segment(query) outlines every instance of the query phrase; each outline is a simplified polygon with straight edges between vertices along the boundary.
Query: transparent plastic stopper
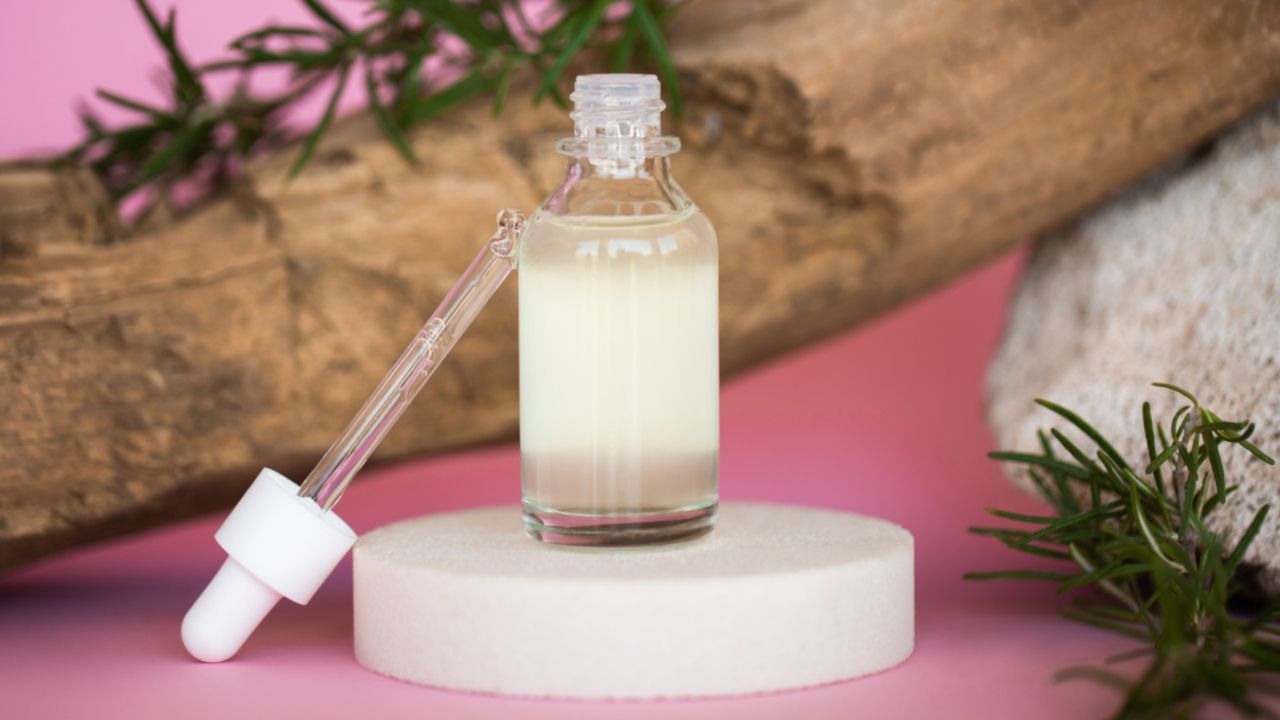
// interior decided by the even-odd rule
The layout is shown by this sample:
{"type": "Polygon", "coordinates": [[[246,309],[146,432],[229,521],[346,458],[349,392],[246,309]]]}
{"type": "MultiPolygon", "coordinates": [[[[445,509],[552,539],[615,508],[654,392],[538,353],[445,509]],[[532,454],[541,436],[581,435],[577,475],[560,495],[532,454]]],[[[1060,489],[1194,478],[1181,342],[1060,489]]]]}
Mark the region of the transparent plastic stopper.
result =
{"type": "Polygon", "coordinates": [[[498,229],[456,283],[356,415],[301,485],[298,495],[313,500],[325,511],[336,504],[351,481],[488,301],[515,267],[517,244],[526,219],[518,210],[504,209],[497,216],[498,229]]]}
{"type": "Polygon", "coordinates": [[[574,136],[557,141],[556,148],[561,154],[586,159],[609,176],[624,177],[634,175],[636,166],[646,158],[666,156],[679,151],[681,143],[677,137],[663,135],[661,129],[661,114],[666,105],[661,99],[660,84],[656,76],[636,74],[595,74],[578,76],[570,98],[575,105],[570,115],[574,122],[574,136]]]}

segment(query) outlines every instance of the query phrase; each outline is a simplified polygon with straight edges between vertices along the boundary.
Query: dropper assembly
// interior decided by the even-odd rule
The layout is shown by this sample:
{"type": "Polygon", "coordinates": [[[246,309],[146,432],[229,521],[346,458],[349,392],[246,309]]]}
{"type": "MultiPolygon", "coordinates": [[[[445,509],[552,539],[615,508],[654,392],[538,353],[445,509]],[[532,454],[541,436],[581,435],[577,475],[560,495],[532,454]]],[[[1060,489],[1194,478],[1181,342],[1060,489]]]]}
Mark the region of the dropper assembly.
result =
{"type": "Polygon", "coordinates": [[[515,267],[517,243],[524,224],[524,215],[509,208],[498,214],[499,227],[352,420],[300,486],[273,470],[264,468],[214,536],[229,557],[183,619],[182,632],[183,643],[192,656],[204,662],[220,662],[233,657],[282,596],[305,605],[353,545],[357,534],[331,510],[358,472],[491,297],[515,267]]]}

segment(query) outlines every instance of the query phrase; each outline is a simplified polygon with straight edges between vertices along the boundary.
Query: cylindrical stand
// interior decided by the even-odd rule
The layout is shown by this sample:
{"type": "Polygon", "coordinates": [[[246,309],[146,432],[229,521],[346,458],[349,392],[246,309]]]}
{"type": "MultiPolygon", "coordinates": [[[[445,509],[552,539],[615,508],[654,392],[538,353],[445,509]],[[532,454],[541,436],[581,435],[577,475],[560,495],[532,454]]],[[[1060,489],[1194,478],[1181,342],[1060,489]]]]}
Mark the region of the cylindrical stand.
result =
{"type": "Polygon", "coordinates": [[[490,508],[431,516],[394,524],[363,536],[354,551],[355,641],[357,660],[371,669],[404,680],[446,688],[512,695],[578,698],[643,698],[724,696],[796,688],[852,678],[893,667],[911,654],[914,639],[913,540],[907,530],[882,520],[828,510],[730,502],[722,507],[719,525],[709,536],[684,544],[647,548],[599,550],[544,546],[524,536],[518,508],[490,508]]]}

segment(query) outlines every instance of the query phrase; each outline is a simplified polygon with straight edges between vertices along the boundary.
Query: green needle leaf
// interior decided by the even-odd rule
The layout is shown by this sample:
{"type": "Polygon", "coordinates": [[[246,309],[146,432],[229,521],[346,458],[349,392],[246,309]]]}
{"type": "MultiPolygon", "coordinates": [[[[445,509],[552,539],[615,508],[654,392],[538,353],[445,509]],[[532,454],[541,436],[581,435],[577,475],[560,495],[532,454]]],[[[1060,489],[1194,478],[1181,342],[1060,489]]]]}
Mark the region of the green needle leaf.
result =
{"type": "Polygon", "coordinates": [[[1018,513],[992,508],[986,508],[987,512],[1001,518],[1031,523],[1048,524],[1059,522],[1061,518],[1054,516],[1040,516],[1018,513]]]}
{"type": "Polygon", "coordinates": [[[1190,416],[1189,413],[1192,407],[1186,406],[1181,406],[1175,413],[1170,424],[1170,431],[1174,441],[1181,439],[1183,431],[1190,416]]]}
{"type": "Polygon", "coordinates": [[[638,30],[638,21],[634,11],[625,24],[622,34],[614,45],[611,55],[611,70],[616,73],[624,72],[630,68],[635,49],[638,30]]]}
{"type": "Polygon", "coordinates": [[[350,69],[350,65],[344,65],[339,72],[336,84],[320,120],[306,139],[303,149],[289,171],[287,176],[289,180],[294,180],[310,160],[316,149],[320,140],[327,130],[331,123],[346,85],[350,69]]]}
{"type": "Polygon", "coordinates": [[[1225,421],[1214,421],[1206,420],[1195,427],[1192,431],[1205,434],[1222,434],[1225,439],[1232,439],[1226,435],[1230,433],[1238,437],[1242,431],[1249,427],[1249,423],[1241,423],[1225,421]]]}
{"type": "Polygon", "coordinates": [[[1154,457],[1144,470],[1148,473],[1155,473],[1159,472],[1159,468],[1175,454],[1179,446],[1175,444],[1171,444],[1154,457]]]}
{"type": "MultiPolygon", "coordinates": [[[[1141,629],[1103,618],[1086,614],[1075,608],[1068,606],[1061,611],[1064,616],[1075,621],[1108,630],[1115,633],[1142,640],[1148,639],[1146,633],[1141,629]]],[[[1059,673],[1058,679],[1067,679],[1078,676],[1074,673],[1069,674],[1072,668],[1059,673]]],[[[1127,681],[1117,675],[1120,687],[1127,687],[1127,681]]],[[[1105,672],[1100,669],[1094,669],[1098,672],[1105,672]]]]}
{"type": "Polygon", "coordinates": [[[1078,463],[1092,474],[1099,475],[1105,474],[1103,470],[1063,433],[1056,428],[1051,428],[1050,433],[1068,452],[1078,463]]]}
{"type": "Polygon", "coordinates": [[[477,96],[491,88],[495,82],[494,78],[487,76],[477,67],[446,89],[425,98],[410,100],[405,110],[403,125],[407,127],[417,124],[453,106],[477,96]]]}
{"type": "Polygon", "coordinates": [[[1152,648],[1146,647],[1136,649],[1115,654],[1107,657],[1104,661],[1107,665],[1117,664],[1144,657],[1150,657],[1155,652],[1152,648]]]}
{"type": "Polygon", "coordinates": [[[281,64],[294,66],[298,70],[326,69],[342,63],[342,53],[338,50],[332,49],[324,51],[293,50],[271,51],[256,47],[246,47],[241,50],[241,59],[229,61],[229,65],[225,64],[206,65],[206,69],[219,69],[225,67],[249,68],[261,65],[281,64]]]}
{"type": "Polygon", "coordinates": [[[1163,475],[1160,469],[1161,463],[1155,462],[1159,454],[1156,449],[1156,440],[1150,402],[1144,402],[1142,408],[1144,433],[1147,447],[1149,462],[1145,472],[1152,473],[1161,496],[1165,493],[1163,475]]]}
{"type": "Polygon", "coordinates": [[[1240,440],[1238,443],[1257,458],[1268,465],[1275,465],[1275,460],[1270,456],[1258,448],[1252,443],[1248,441],[1240,440]]]}
{"type": "Polygon", "coordinates": [[[1150,572],[1150,566],[1144,563],[1137,564],[1119,565],[1094,571],[1071,579],[1063,583],[1060,592],[1084,585],[1093,584],[1101,581],[1143,573],[1150,572]]]}
{"type": "Polygon", "coordinates": [[[304,4],[309,8],[314,15],[326,24],[335,29],[345,37],[352,37],[352,31],[327,8],[318,0],[303,0],[304,4]]]}
{"type": "Polygon", "coordinates": [[[1072,558],[1068,553],[1048,547],[1037,545],[1024,545],[1020,542],[1026,533],[1000,528],[979,528],[969,528],[972,534],[994,537],[1010,548],[1028,554],[1062,560],[1068,560],[1072,558]]]}
{"type": "Polygon", "coordinates": [[[151,8],[147,0],[135,0],[135,3],[143,15],[149,27],[154,35],[163,42],[166,36],[166,31],[151,8]]]}
{"type": "Polygon", "coordinates": [[[150,123],[132,125],[116,129],[110,133],[110,139],[117,151],[134,157],[147,158],[145,150],[150,147],[156,136],[164,132],[158,125],[150,123]]]}
{"type": "Polygon", "coordinates": [[[408,60],[402,73],[394,104],[397,116],[406,126],[410,124],[407,120],[407,111],[410,106],[421,100],[422,88],[422,80],[421,71],[426,55],[419,53],[414,53],[408,60]]]}
{"type": "Polygon", "coordinates": [[[1024,545],[1034,541],[1045,539],[1061,531],[1094,521],[1114,517],[1122,508],[1122,503],[1114,501],[1079,514],[1063,518],[1044,518],[1036,520],[1028,520],[1033,516],[1013,517],[1003,511],[988,508],[991,514],[1010,519],[1034,522],[1047,523],[1045,527],[1027,535],[1018,543],[1024,545]]]}
{"type": "Polygon", "coordinates": [[[1225,473],[1218,445],[1219,442],[1215,436],[1211,434],[1204,435],[1205,446],[1209,456],[1211,471],[1215,481],[1215,488],[1218,496],[1225,496],[1227,487],[1225,473]]]}
{"type": "Polygon", "coordinates": [[[1089,472],[1091,484],[1096,487],[1097,483],[1091,481],[1096,480],[1109,483],[1110,479],[1106,471],[1091,459],[1064,434],[1055,427],[1049,431],[1059,444],[1063,446],[1077,463],[1089,472]]]}
{"type": "Polygon", "coordinates": [[[366,93],[371,110],[385,133],[393,145],[410,164],[417,164],[418,160],[400,127],[396,123],[379,97],[376,77],[372,68],[368,68],[365,74],[366,93]]]}
{"type": "Polygon", "coordinates": [[[273,37],[310,37],[314,38],[325,37],[324,33],[313,28],[290,26],[277,26],[273,25],[253,31],[242,34],[230,42],[229,46],[234,49],[238,49],[248,44],[273,37]]]}
{"type": "Polygon", "coordinates": [[[1063,582],[1075,576],[1068,574],[1048,571],[1032,570],[1007,570],[1003,571],[975,572],[964,573],[963,578],[967,580],[1027,579],[1032,580],[1043,580],[1057,582],[1063,582]]]}
{"type": "Polygon", "coordinates": [[[180,158],[185,155],[200,141],[212,131],[214,125],[213,121],[205,121],[195,125],[189,126],[176,135],[173,139],[143,165],[141,169],[141,177],[135,186],[153,180],[167,170],[180,158]]]}
{"type": "MultiPolygon", "coordinates": [[[[1218,431],[1222,438],[1226,440],[1235,442],[1244,439],[1250,436],[1256,428],[1253,422],[1242,421],[1233,423],[1227,421],[1224,427],[1218,431]]],[[[1201,411],[1204,418],[1208,423],[1222,423],[1224,421],[1210,410],[1202,408],[1201,411]]]]}
{"type": "Polygon", "coordinates": [[[497,87],[495,95],[492,114],[495,118],[502,113],[508,96],[510,84],[510,80],[513,68],[512,63],[508,60],[504,62],[497,81],[497,87]]]}
{"type": "Polygon", "coordinates": [[[1026,453],[1006,451],[994,451],[988,453],[988,457],[995,460],[1041,466],[1052,471],[1060,473],[1066,476],[1082,480],[1090,479],[1090,473],[1086,470],[1062,461],[1047,457],[1026,453]]]}
{"type": "Polygon", "coordinates": [[[609,4],[609,0],[595,0],[577,23],[569,41],[541,80],[535,94],[535,99],[540,99],[545,96],[550,89],[554,87],[571,60],[583,46],[602,19],[605,11],[609,4]]]}
{"type": "Polygon", "coordinates": [[[175,12],[171,11],[165,24],[161,24],[146,0],[135,0],[153,33],[164,49],[175,81],[175,93],[184,104],[193,106],[203,99],[203,87],[197,79],[195,74],[177,46],[175,31],[175,12]]]}
{"type": "MultiPolygon", "coordinates": [[[[1071,515],[1079,513],[1081,508],[1067,479],[1061,472],[1050,471],[1056,491],[1056,495],[1050,493],[1047,489],[1042,490],[1061,515],[1071,515]]],[[[1052,445],[1047,435],[1042,431],[1038,431],[1037,435],[1040,442],[1044,457],[1056,460],[1052,445]]],[[[1035,472],[1031,473],[1035,478],[1035,472]]]]}
{"type": "Polygon", "coordinates": [[[1173,391],[1187,398],[1194,406],[1199,407],[1200,404],[1194,395],[1188,391],[1174,384],[1162,382],[1152,382],[1153,386],[1173,391]]]}
{"type": "Polygon", "coordinates": [[[1212,513],[1214,509],[1232,495],[1239,488],[1235,484],[1227,487],[1225,493],[1219,494],[1214,494],[1206,503],[1202,512],[1206,517],[1212,513]]]}
{"type": "Polygon", "coordinates": [[[402,4],[413,10],[425,20],[438,25],[462,40],[474,51],[481,51],[494,48],[504,42],[501,34],[485,27],[475,9],[462,7],[448,0],[399,0],[402,4]]]}
{"type": "Polygon", "coordinates": [[[648,5],[648,0],[634,0],[632,13],[638,25],[639,30],[658,65],[659,73],[668,92],[672,116],[678,119],[682,116],[682,103],[677,70],[658,23],[648,5]]]}
{"type": "Polygon", "coordinates": [[[1152,552],[1163,562],[1171,568],[1183,574],[1187,572],[1186,567],[1169,558],[1162,550],[1159,543],[1152,530],[1149,522],[1139,500],[1137,485],[1130,485],[1130,512],[1152,552]]]}
{"type": "Polygon", "coordinates": [[[1079,429],[1087,436],[1120,467],[1127,468],[1127,464],[1123,458],[1107,440],[1095,429],[1075,413],[1060,405],[1044,399],[1037,399],[1036,402],[1042,406],[1061,416],[1079,429]]]}
{"type": "Polygon", "coordinates": [[[1130,488],[1150,497],[1157,497],[1154,489],[1142,480],[1128,468],[1120,467],[1107,455],[1099,450],[1098,457],[1099,461],[1108,471],[1108,475],[1111,479],[1114,488],[1117,492],[1126,493],[1130,488]]]}
{"type": "Polygon", "coordinates": [[[103,99],[119,106],[148,116],[160,123],[169,124],[176,122],[176,118],[168,112],[143,103],[114,93],[103,89],[97,89],[96,94],[103,99]]]}
{"type": "Polygon", "coordinates": [[[1225,562],[1227,574],[1233,573],[1243,559],[1248,548],[1259,533],[1269,511],[1270,505],[1265,505],[1257,511],[1248,527],[1225,562]]]}

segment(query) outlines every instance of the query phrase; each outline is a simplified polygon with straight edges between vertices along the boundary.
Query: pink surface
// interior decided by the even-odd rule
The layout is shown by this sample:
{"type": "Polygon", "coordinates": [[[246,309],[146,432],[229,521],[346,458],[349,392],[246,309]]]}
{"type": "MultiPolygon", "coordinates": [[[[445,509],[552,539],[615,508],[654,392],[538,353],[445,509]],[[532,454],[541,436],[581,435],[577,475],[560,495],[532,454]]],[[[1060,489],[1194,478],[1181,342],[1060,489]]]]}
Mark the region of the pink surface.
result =
{"type": "MultiPolygon", "coordinates": [[[[992,542],[965,535],[965,526],[984,521],[983,506],[1036,507],[1013,491],[983,455],[992,442],[982,423],[981,382],[1017,263],[1009,258],[918,304],[867,327],[731,382],[723,394],[723,497],[818,505],[874,514],[899,522],[915,533],[918,551],[918,637],[916,654],[900,668],[869,678],[810,690],[752,698],[653,705],[519,701],[459,694],[402,684],[365,671],[352,658],[349,566],[343,566],[308,608],[281,605],[234,663],[211,667],[189,661],[178,642],[179,619],[223,557],[212,541],[215,517],[58,558],[0,579],[0,716],[8,718],[79,717],[320,717],[622,718],[677,717],[1079,717],[1105,714],[1115,697],[1091,684],[1052,685],[1055,668],[1092,661],[1128,646],[1125,641],[1058,619],[1054,592],[1047,587],[961,582],[963,570],[996,568],[1014,560],[992,542]]],[[[148,77],[163,62],[130,3],[81,0],[0,4],[0,157],[65,146],[79,137],[72,105],[101,85],[146,99],[158,98],[148,77]]],[[[342,513],[359,531],[427,512],[518,501],[517,450],[504,446],[370,471],[342,505],[342,513]]],[[[209,59],[235,33],[268,18],[293,23],[306,17],[296,0],[179,3],[179,38],[197,59],[209,59]]],[[[337,3],[350,14],[358,5],[337,3]]]]}
{"type": "MultiPolygon", "coordinates": [[[[1092,662],[1128,647],[1127,641],[1059,619],[1053,589],[1038,585],[969,583],[959,579],[963,570],[1000,568],[1014,559],[992,541],[965,535],[965,526],[984,521],[983,506],[1034,509],[1035,503],[1011,490],[994,465],[982,457],[992,442],[982,422],[981,382],[1018,261],[1010,257],[883,320],[728,383],[723,392],[723,497],[838,507],[888,518],[912,530],[918,545],[918,649],[904,665],[879,675],[820,688],[751,698],[659,704],[525,701],[461,694],[405,684],[370,673],[355,662],[351,643],[350,564],[344,564],[308,607],[281,604],[234,662],[210,667],[187,659],[177,637],[180,618],[223,557],[212,541],[217,516],[55,559],[0,580],[0,692],[7,717],[220,717],[257,714],[379,717],[568,718],[727,717],[1082,717],[1103,715],[1116,697],[1088,683],[1052,684],[1055,668],[1092,662]]],[[[441,458],[404,463],[367,472],[342,505],[343,516],[359,531],[418,514],[479,505],[518,502],[517,448],[506,445],[441,458]]]]}

